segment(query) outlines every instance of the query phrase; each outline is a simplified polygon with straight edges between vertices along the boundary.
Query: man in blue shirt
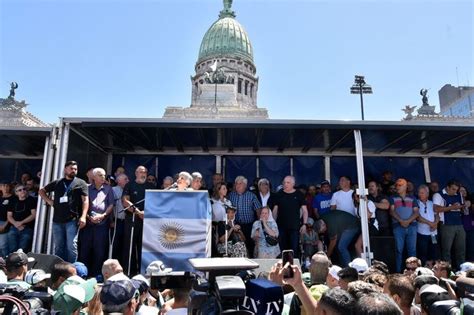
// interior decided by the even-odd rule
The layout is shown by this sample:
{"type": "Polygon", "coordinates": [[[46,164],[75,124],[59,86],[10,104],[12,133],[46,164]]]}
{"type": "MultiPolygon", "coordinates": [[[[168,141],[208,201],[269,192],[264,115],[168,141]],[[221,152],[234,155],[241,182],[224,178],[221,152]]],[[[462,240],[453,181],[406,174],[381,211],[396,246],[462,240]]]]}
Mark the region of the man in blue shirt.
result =
{"type": "Polygon", "coordinates": [[[458,192],[460,184],[454,180],[450,180],[447,184],[446,188],[441,192],[434,195],[433,200],[435,211],[439,214],[444,216],[444,223],[440,225],[441,239],[441,258],[445,261],[451,262],[453,266],[458,266],[465,261],[465,233],[462,221],[462,216],[463,200],[461,196],[458,192]],[[454,264],[451,260],[451,250],[454,246],[455,260],[454,264]]]}
{"type": "Polygon", "coordinates": [[[320,216],[330,211],[331,205],[331,201],[332,195],[330,182],[326,180],[325,180],[320,183],[321,189],[320,193],[316,195],[313,202],[314,215],[318,220],[320,216]]]}

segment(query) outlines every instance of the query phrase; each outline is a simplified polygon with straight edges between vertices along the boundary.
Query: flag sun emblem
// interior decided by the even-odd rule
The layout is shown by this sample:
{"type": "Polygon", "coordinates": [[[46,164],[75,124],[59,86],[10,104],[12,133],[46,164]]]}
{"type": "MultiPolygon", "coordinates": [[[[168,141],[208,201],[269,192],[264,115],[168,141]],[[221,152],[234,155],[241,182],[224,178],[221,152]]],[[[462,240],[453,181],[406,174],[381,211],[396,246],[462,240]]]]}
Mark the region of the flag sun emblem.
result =
{"type": "Polygon", "coordinates": [[[183,240],[184,236],[184,228],[179,224],[175,222],[168,222],[164,224],[159,228],[159,241],[161,242],[162,246],[170,250],[175,249],[180,246],[183,240]]]}

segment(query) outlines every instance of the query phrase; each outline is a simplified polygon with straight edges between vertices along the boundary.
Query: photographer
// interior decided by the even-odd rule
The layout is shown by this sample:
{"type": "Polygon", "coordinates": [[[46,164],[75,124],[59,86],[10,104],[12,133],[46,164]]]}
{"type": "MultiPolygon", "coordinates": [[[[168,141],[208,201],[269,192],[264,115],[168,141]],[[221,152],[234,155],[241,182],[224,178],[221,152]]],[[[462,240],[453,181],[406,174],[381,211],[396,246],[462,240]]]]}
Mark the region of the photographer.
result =
{"type": "Polygon", "coordinates": [[[226,209],[227,215],[227,222],[219,222],[218,229],[219,243],[217,247],[219,254],[225,254],[229,257],[247,257],[247,248],[245,244],[245,237],[241,229],[240,225],[235,224],[235,217],[236,209],[229,207],[226,209]]]}

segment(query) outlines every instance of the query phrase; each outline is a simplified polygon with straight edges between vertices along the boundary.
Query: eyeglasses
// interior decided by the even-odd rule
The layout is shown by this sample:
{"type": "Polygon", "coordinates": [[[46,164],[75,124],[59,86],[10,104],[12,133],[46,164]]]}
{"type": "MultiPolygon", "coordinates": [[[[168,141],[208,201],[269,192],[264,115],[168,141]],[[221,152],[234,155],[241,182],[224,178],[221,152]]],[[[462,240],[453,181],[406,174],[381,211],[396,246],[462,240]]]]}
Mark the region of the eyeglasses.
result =
{"type": "Polygon", "coordinates": [[[17,192],[26,191],[26,188],[20,188],[15,191],[17,192]]]}

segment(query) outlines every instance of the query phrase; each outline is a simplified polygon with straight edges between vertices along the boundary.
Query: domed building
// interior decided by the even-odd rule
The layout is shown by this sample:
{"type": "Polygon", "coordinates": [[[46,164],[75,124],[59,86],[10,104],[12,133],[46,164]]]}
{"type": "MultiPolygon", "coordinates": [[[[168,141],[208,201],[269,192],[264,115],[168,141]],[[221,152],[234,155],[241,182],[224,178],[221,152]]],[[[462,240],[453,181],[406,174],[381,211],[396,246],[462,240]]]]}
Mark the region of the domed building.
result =
{"type": "Polygon", "coordinates": [[[244,28],[235,18],[235,12],[231,10],[232,0],[224,0],[224,9],[220,12],[218,20],[212,24],[202,39],[198,59],[195,65],[195,75],[191,76],[192,88],[191,106],[186,108],[178,107],[167,107],[163,118],[217,118],[264,119],[269,117],[266,109],[257,107],[258,78],[254,62],[252,46],[248,35],[244,28]]]}

